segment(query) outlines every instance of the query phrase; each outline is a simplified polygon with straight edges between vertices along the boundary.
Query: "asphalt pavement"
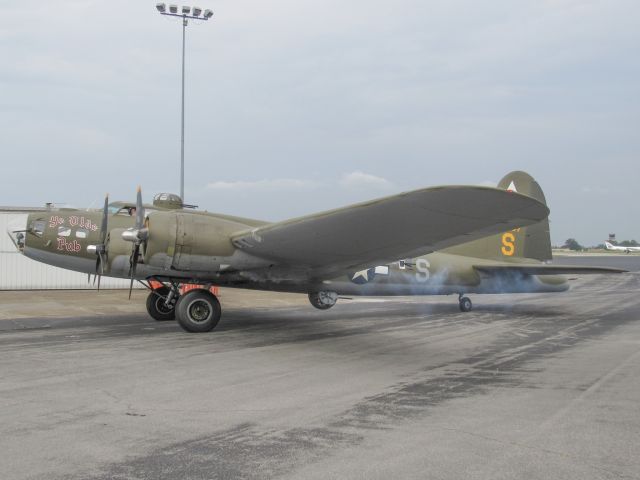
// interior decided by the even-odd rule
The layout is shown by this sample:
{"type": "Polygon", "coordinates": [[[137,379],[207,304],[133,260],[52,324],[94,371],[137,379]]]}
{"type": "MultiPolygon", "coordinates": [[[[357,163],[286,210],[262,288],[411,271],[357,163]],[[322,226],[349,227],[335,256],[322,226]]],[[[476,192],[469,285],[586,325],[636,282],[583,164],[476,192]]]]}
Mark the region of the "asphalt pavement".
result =
{"type": "Polygon", "coordinates": [[[454,296],[343,301],[324,313],[313,309],[303,296],[222,289],[223,318],[217,329],[207,334],[186,334],[173,322],[155,322],[144,313],[144,292],[136,292],[130,303],[125,292],[0,292],[0,479],[166,479],[298,478],[569,479],[640,478],[640,274],[597,275],[573,279],[571,291],[557,294],[472,296],[475,310],[461,314],[454,296]]]}

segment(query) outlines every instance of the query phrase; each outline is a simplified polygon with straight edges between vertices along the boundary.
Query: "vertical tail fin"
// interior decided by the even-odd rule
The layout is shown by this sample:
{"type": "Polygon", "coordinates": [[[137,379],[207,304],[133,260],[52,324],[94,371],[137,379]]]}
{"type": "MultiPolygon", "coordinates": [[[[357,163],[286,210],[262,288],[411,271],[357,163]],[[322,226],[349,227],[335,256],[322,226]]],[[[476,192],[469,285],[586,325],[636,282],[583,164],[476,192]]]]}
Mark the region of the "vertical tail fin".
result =
{"type": "MultiPolygon", "coordinates": [[[[444,250],[448,253],[505,261],[518,258],[527,258],[543,261],[552,260],[549,223],[547,218],[539,223],[488,237],[444,250]]],[[[509,190],[532,197],[546,205],[546,200],[540,185],[528,174],[521,171],[515,171],[506,175],[499,183],[497,188],[509,190]]]]}

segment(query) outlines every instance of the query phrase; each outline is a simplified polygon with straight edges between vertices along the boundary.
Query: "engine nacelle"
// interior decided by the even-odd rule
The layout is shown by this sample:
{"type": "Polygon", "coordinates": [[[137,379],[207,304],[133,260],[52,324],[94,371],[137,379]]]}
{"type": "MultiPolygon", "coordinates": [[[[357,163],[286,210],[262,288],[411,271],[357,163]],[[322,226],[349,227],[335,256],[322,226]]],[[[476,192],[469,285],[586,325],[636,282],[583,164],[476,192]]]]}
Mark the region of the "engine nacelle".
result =
{"type": "Polygon", "coordinates": [[[148,237],[143,246],[143,261],[147,265],[164,269],[171,269],[193,271],[218,271],[222,262],[233,254],[235,248],[231,242],[231,235],[246,227],[235,222],[195,212],[170,212],[156,211],[149,214],[145,226],[148,231],[148,237]]]}
{"type": "Polygon", "coordinates": [[[132,243],[123,239],[123,233],[128,229],[122,228],[114,228],[109,231],[106,243],[106,249],[107,261],[105,271],[116,276],[128,276],[130,264],[130,259],[133,247],[132,243]]]}

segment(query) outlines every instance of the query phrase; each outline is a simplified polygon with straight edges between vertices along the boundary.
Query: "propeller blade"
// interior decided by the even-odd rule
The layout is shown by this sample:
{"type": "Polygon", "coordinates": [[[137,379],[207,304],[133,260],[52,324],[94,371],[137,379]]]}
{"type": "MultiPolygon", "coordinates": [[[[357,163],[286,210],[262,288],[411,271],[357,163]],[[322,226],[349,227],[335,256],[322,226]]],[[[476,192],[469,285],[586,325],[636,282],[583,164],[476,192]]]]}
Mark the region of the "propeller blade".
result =
{"type": "Polygon", "coordinates": [[[93,283],[96,284],[96,277],[98,277],[98,292],[100,289],[100,283],[101,277],[104,273],[104,265],[106,261],[105,255],[106,249],[106,241],[108,234],[108,216],[109,196],[108,192],[105,196],[104,204],[102,214],[100,230],[99,234],[100,238],[100,243],[96,247],[96,252],[98,256],[96,263],[96,272],[93,283]]]}
{"type": "MultiPolygon", "coordinates": [[[[99,266],[99,273],[95,275],[98,277],[98,283],[97,287],[98,291],[100,291],[101,281],[102,276],[104,273],[104,265],[106,261],[104,257],[104,253],[100,252],[98,257],[100,265],[99,266]]],[[[94,278],[94,284],[95,282],[95,276],[94,278]]]]}
{"type": "Polygon", "coordinates": [[[139,244],[135,244],[132,255],[130,270],[130,282],[129,295],[129,299],[131,299],[133,284],[136,271],[138,254],[139,254],[139,244]]]}
{"type": "Polygon", "coordinates": [[[129,299],[131,298],[132,290],[138,263],[139,261],[140,247],[143,241],[146,241],[149,232],[144,228],[145,211],[142,199],[141,187],[138,185],[136,201],[136,211],[135,226],[126,230],[122,235],[123,239],[127,241],[133,242],[132,252],[130,259],[130,267],[129,274],[130,278],[129,299]]]}
{"type": "Polygon", "coordinates": [[[106,240],[108,224],[108,214],[109,194],[107,193],[105,197],[104,205],[102,214],[102,218],[100,232],[100,241],[103,246],[106,240]]]}
{"type": "Polygon", "coordinates": [[[134,257],[133,270],[133,274],[135,275],[137,268],[138,261],[139,257],[140,247],[140,243],[136,243],[134,250],[134,257]]]}
{"type": "Polygon", "coordinates": [[[98,256],[99,266],[99,275],[103,275],[104,273],[104,264],[106,263],[106,259],[104,257],[104,253],[102,252],[100,252],[98,256]]]}
{"type": "Polygon", "coordinates": [[[133,244],[132,253],[130,259],[130,264],[129,275],[132,276],[135,274],[137,266],[139,256],[140,248],[140,242],[137,242],[133,244]]]}
{"type": "Polygon", "coordinates": [[[135,229],[139,230],[143,228],[145,213],[144,206],[142,202],[142,197],[141,188],[139,185],[137,190],[136,207],[136,224],[135,229]]]}
{"type": "Polygon", "coordinates": [[[134,246],[130,263],[130,279],[129,300],[131,297],[133,284],[136,271],[137,267],[138,260],[140,248],[140,243],[136,243],[134,246]]]}

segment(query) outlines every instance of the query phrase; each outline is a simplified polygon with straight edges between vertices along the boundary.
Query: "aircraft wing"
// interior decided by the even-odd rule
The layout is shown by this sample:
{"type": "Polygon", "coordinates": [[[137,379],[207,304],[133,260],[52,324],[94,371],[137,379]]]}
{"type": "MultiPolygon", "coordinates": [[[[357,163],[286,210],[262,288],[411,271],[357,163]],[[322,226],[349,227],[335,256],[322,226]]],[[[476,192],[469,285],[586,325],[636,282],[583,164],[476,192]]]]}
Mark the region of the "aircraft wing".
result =
{"type": "Polygon", "coordinates": [[[473,265],[475,270],[488,274],[512,274],[517,273],[529,275],[551,275],[574,274],[597,274],[624,273],[628,272],[627,270],[605,267],[579,266],[570,265],[532,264],[524,264],[506,265],[473,265]]]}
{"type": "Polygon", "coordinates": [[[301,267],[311,271],[307,274],[314,278],[324,278],[360,267],[384,264],[403,258],[409,258],[479,238],[538,222],[548,216],[549,210],[545,205],[527,196],[494,188],[470,186],[447,186],[417,190],[325,212],[272,224],[236,234],[232,239],[235,246],[255,256],[271,260],[276,264],[301,267]]]}

